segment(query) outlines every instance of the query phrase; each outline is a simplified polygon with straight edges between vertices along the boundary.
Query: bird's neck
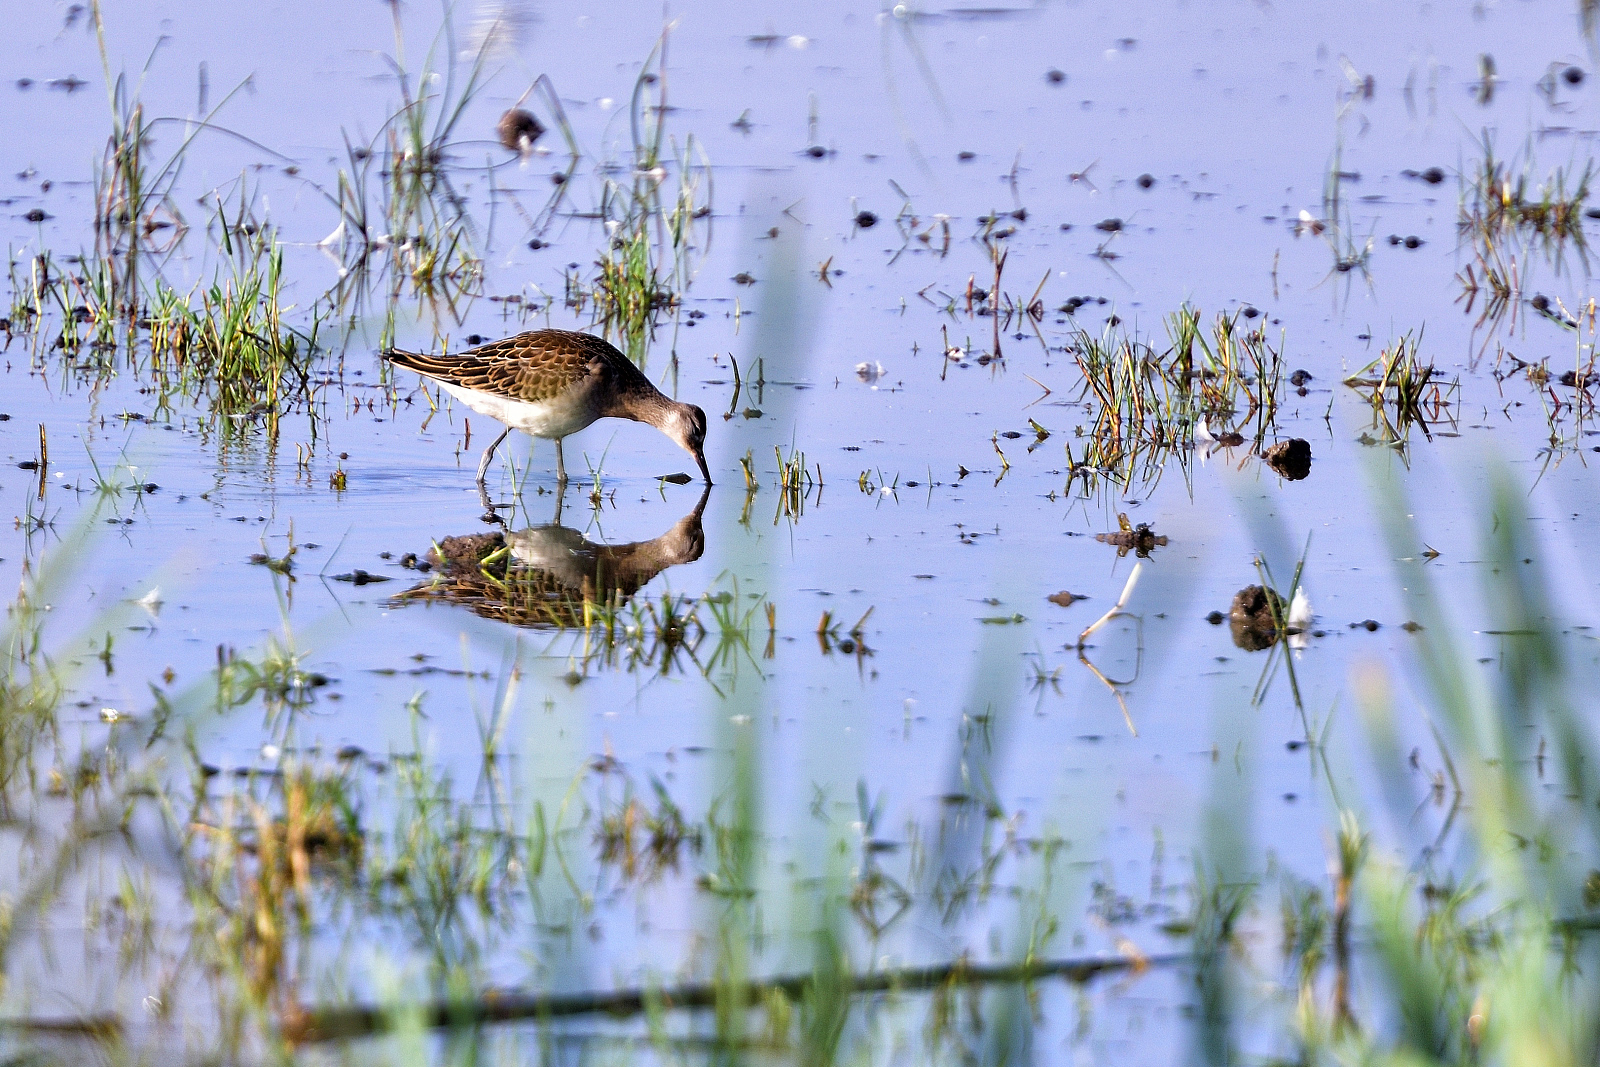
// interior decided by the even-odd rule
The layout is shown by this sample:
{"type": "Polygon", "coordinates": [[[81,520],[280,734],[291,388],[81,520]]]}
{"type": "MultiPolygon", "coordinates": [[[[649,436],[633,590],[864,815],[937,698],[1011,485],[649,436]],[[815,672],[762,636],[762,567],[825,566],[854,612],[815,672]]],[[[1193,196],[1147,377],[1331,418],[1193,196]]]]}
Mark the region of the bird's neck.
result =
{"type": "Polygon", "coordinates": [[[665,431],[669,423],[669,418],[680,406],[656,390],[652,388],[647,391],[641,390],[628,393],[618,398],[615,403],[617,410],[606,413],[614,417],[621,417],[649,424],[665,431]]]}

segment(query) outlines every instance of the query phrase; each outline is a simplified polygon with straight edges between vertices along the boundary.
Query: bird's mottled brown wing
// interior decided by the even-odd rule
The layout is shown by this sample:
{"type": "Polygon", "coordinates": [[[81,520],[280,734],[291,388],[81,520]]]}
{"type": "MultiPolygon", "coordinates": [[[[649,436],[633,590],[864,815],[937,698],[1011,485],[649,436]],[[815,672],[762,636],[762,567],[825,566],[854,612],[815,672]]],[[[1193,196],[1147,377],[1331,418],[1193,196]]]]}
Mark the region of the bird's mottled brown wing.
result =
{"type": "Polygon", "coordinates": [[[390,350],[385,357],[395,364],[440,381],[523,402],[545,401],[583,384],[586,379],[607,377],[612,370],[612,355],[626,363],[625,358],[601,338],[564,330],[539,330],[496,341],[457,355],[434,355],[390,350]]]}

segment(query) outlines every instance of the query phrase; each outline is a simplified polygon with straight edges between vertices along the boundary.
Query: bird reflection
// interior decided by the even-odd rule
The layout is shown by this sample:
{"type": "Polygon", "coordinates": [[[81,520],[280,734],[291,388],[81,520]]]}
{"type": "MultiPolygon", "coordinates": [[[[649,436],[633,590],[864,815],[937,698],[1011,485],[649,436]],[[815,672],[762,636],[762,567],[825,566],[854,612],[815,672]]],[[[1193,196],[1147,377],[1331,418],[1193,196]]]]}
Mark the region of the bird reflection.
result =
{"type": "Polygon", "coordinates": [[[651,540],[614,545],[591,542],[580,531],[561,525],[559,502],[554,522],[515,531],[497,531],[442,538],[429,553],[428,560],[436,570],[434,577],[398,595],[395,600],[456,603],[481,616],[527,627],[583,627],[590,621],[593,604],[620,606],[664,569],[700,559],[704,549],[702,514],[710,492],[707,488],[692,511],[663,534],[651,540]]]}

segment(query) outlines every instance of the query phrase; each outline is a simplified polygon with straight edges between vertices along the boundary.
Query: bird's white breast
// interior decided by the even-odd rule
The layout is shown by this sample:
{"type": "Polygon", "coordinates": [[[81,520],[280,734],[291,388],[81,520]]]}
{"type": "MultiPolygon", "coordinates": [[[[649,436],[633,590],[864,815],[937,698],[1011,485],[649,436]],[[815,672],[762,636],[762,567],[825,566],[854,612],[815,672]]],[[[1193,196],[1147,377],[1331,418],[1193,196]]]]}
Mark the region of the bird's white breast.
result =
{"type": "Polygon", "coordinates": [[[584,428],[594,421],[596,416],[586,398],[568,393],[546,401],[536,402],[515,401],[440,381],[442,388],[477,412],[499,421],[516,430],[546,439],[559,439],[584,428]]]}

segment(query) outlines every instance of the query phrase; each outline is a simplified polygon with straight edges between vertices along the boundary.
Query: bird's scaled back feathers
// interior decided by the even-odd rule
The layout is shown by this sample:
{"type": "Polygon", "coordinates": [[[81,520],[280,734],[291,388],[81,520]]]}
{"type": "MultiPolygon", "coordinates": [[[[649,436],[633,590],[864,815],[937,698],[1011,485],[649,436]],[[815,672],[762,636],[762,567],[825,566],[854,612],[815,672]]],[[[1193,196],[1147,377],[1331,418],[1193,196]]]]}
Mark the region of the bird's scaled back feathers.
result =
{"type": "Polygon", "coordinates": [[[386,354],[391,362],[434,379],[521,403],[541,403],[578,390],[602,386],[601,392],[619,399],[640,390],[655,392],[648,380],[622,353],[603,339],[574,331],[546,329],[516,335],[454,355],[436,355],[393,350],[386,354]]]}

